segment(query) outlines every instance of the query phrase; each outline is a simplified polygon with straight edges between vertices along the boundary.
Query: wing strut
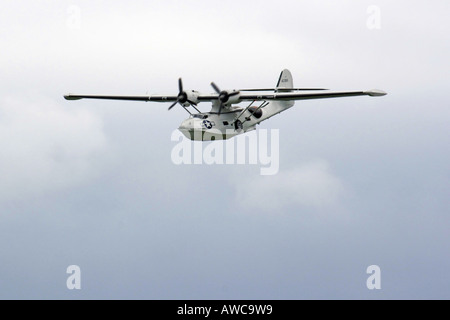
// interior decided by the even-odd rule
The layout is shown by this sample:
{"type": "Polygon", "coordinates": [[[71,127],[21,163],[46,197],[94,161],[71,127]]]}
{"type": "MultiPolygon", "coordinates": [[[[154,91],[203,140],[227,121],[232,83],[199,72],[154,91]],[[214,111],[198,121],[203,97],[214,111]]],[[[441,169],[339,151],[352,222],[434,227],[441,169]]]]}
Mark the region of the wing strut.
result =
{"type": "Polygon", "coordinates": [[[234,122],[236,122],[245,112],[246,111],[249,109],[256,100],[254,100],[249,104],[251,105],[249,105],[235,118],[234,122]]]}
{"type": "Polygon", "coordinates": [[[262,101],[264,102],[256,109],[255,110],[250,116],[245,118],[245,120],[241,123],[243,124],[247,121],[249,121],[250,120],[252,115],[254,114],[262,108],[268,105],[270,103],[266,101],[262,101]]]}

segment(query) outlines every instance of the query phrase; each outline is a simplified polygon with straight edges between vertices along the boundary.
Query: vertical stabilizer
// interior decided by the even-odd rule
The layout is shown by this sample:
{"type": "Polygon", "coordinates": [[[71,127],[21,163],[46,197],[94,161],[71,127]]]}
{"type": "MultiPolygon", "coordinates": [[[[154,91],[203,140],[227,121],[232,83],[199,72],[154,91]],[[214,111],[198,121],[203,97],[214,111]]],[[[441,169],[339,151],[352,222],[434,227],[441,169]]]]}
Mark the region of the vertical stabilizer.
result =
{"type": "Polygon", "coordinates": [[[287,69],[284,69],[281,73],[278,81],[276,86],[277,90],[279,88],[287,89],[294,88],[293,84],[293,80],[291,72],[287,69]]]}

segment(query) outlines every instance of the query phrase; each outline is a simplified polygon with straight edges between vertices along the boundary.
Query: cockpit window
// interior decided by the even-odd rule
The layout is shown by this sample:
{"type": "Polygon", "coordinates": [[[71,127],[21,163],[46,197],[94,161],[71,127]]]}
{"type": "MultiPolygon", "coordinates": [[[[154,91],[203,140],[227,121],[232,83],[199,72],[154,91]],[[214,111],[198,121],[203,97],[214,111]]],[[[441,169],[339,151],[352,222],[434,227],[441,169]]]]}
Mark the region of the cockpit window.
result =
{"type": "Polygon", "coordinates": [[[194,118],[205,119],[209,118],[208,117],[208,115],[200,114],[195,114],[191,116],[194,118]]]}

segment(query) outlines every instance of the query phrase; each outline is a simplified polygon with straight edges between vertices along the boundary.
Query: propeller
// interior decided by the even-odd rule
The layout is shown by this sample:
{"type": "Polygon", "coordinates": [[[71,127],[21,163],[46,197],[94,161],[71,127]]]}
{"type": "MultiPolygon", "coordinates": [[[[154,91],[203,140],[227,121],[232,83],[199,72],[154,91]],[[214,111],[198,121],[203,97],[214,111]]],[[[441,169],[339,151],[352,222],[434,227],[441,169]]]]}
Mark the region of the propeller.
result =
{"type": "Polygon", "coordinates": [[[218,101],[219,99],[220,103],[218,114],[220,115],[223,107],[229,100],[230,97],[240,94],[240,92],[239,91],[235,91],[229,92],[225,90],[221,91],[217,85],[213,82],[211,82],[211,85],[216,92],[217,93],[219,94],[218,101]]]}
{"type": "Polygon", "coordinates": [[[188,99],[188,95],[183,89],[183,85],[182,80],[180,77],[178,81],[179,93],[177,97],[177,101],[176,101],[167,109],[170,110],[178,103],[179,103],[182,105],[183,105],[187,102],[188,102],[192,105],[196,105],[197,104],[188,99]]]}

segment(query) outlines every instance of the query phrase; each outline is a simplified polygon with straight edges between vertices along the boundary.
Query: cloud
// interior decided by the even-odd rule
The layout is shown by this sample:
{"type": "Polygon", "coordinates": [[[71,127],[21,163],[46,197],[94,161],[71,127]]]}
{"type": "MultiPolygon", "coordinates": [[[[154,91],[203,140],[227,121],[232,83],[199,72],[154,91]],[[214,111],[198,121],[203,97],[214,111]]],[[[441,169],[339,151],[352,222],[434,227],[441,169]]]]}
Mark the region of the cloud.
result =
{"type": "Polygon", "coordinates": [[[249,207],[264,210],[273,210],[294,205],[299,206],[319,208],[332,206],[338,203],[345,190],[342,182],[330,172],[329,164],[324,160],[316,160],[299,166],[272,176],[258,176],[249,180],[242,180],[236,184],[236,193],[237,201],[244,207],[249,207]]]}
{"type": "MultiPolygon", "coordinates": [[[[239,2],[239,6],[224,2],[136,1],[129,3],[117,1],[0,1],[0,70],[0,252],[3,262],[0,268],[3,298],[74,298],[65,285],[67,265],[80,265],[86,286],[76,295],[81,298],[213,298],[224,299],[375,298],[365,286],[367,265],[379,264],[387,278],[381,281],[394,290],[383,290],[376,298],[448,298],[448,283],[441,279],[449,265],[448,200],[449,181],[448,122],[448,44],[444,41],[450,20],[445,16],[449,1],[435,0],[432,6],[422,1],[335,2],[330,1],[239,2]],[[84,100],[70,103],[62,100],[63,93],[138,94],[177,93],[177,79],[181,76],[187,88],[211,93],[211,80],[224,89],[273,86],[282,68],[290,68],[296,86],[351,90],[378,88],[390,93],[381,99],[357,98],[297,102],[294,108],[263,123],[262,128],[280,128],[282,162],[277,176],[259,176],[261,165],[175,165],[171,162],[170,134],[187,115],[181,106],[169,112],[164,104],[84,100]],[[381,30],[367,29],[367,6],[375,4],[381,8],[381,30]],[[80,9],[79,29],[71,27],[73,4],[80,9]]],[[[211,107],[201,103],[201,111],[211,107]]]]}
{"type": "Polygon", "coordinates": [[[62,188],[73,186],[95,176],[99,168],[95,166],[96,160],[108,151],[108,143],[102,128],[102,120],[91,112],[79,108],[73,109],[65,109],[52,101],[36,98],[31,101],[26,98],[2,98],[0,102],[0,145],[1,149],[0,158],[0,200],[14,199],[21,198],[25,196],[36,195],[62,188]]]}

